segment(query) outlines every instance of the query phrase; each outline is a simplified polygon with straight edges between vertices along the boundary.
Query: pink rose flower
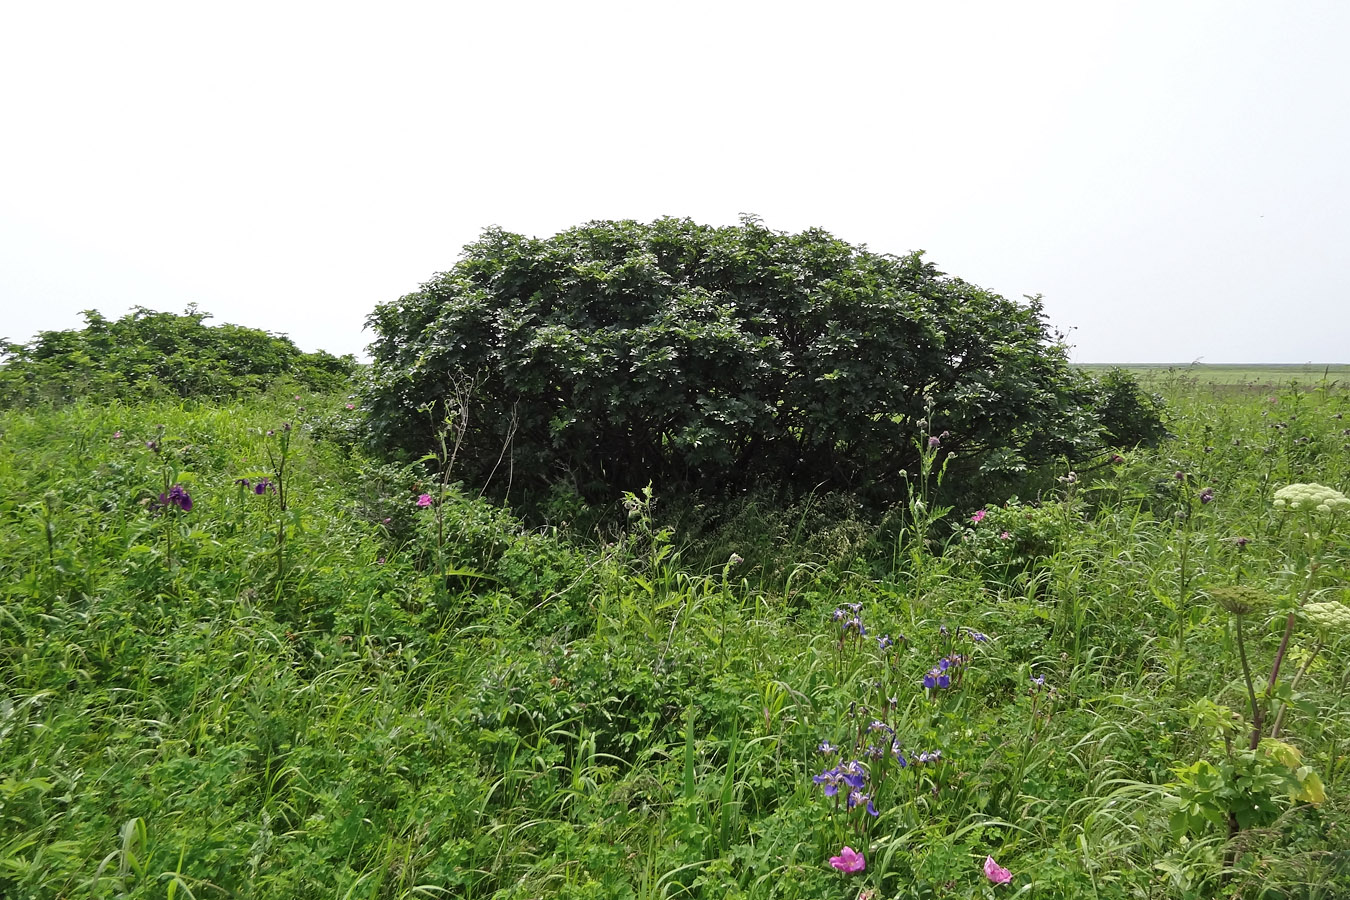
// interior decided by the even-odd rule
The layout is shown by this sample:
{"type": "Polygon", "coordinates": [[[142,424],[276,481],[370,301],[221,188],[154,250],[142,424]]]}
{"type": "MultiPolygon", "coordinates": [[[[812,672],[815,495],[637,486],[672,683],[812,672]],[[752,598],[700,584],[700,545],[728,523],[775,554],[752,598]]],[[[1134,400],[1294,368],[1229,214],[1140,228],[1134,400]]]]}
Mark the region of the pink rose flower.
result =
{"type": "Polygon", "coordinates": [[[423,508],[428,507],[432,504],[432,498],[430,494],[424,493],[417,498],[416,505],[423,508]]]}
{"type": "Polygon", "coordinates": [[[998,865],[991,856],[987,856],[984,866],[984,873],[989,880],[995,884],[1003,884],[1010,883],[1012,879],[1012,874],[1009,870],[998,865]]]}
{"type": "Polygon", "coordinates": [[[830,865],[839,871],[848,874],[865,870],[865,860],[864,855],[845,845],[839,855],[830,858],[830,865]]]}
{"type": "Polygon", "coordinates": [[[971,517],[971,522],[974,524],[978,524],[985,518],[987,514],[986,510],[982,509],[975,512],[971,517]]]}

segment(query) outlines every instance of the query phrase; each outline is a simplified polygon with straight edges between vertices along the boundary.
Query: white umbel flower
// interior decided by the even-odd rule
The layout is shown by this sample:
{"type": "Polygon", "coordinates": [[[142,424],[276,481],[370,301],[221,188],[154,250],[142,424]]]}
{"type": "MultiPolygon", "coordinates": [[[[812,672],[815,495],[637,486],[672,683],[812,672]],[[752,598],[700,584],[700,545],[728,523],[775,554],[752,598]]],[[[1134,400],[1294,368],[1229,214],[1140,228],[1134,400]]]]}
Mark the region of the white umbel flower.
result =
{"type": "Polygon", "coordinates": [[[1278,509],[1314,511],[1323,513],[1350,512],[1350,499],[1341,492],[1317,483],[1294,483],[1279,489],[1274,494],[1273,505],[1278,509]]]}
{"type": "Polygon", "coordinates": [[[1350,608],[1338,601],[1310,602],[1303,607],[1303,613],[1310,622],[1332,634],[1350,631],[1350,608]]]}

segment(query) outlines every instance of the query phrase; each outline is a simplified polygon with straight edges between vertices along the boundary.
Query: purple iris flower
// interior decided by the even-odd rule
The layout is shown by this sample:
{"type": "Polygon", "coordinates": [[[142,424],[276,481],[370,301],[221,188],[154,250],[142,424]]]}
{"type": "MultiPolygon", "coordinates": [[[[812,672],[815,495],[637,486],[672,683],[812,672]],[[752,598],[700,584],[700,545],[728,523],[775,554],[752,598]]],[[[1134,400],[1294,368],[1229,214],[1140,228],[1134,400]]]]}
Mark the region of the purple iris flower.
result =
{"type": "Polygon", "coordinates": [[[847,802],[847,808],[851,810],[856,806],[861,804],[865,805],[866,810],[868,814],[874,817],[878,816],[879,814],[874,805],[870,794],[864,794],[856,790],[850,792],[847,802]]]}
{"type": "Polygon", "coordinates": [[[253,487],[254,495],[262,495],[269,491],[274,490],[274,486],[269,477],[262,477],[253,487]]]}
{"type": "Polygon", "coordinates": [[[193,502],[186,489],[179,484],[174,484],[166,494],[160,493],[158,500],[160,506],[165,507],[172,505],[176,506],[185,512],[190,511],[193,507],[193,502]]]}
{"type": "Polygon", "coordinates": [[[855,760],[849,764],[849,767],[840,771],[839,777],[842,782],[846,783],[855,790],[861,790],[865,785],[866,776],[859,763],[855,760]]]}

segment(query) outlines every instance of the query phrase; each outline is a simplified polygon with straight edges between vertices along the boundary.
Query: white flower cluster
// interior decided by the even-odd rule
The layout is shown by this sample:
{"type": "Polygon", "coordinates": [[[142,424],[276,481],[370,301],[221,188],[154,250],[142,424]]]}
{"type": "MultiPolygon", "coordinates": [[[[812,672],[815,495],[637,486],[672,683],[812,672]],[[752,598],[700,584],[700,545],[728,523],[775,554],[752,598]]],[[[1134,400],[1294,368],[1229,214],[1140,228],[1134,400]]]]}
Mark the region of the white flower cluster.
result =
{"type": "Polygon", "coordinates": [[[1350,608],[1338,601],[1310,602],[1303,607],[1303,613],[1310,622],[1333,633],[1350,631],[1350,608]]]}
{"type": "Polygon", "coordinates": [[[1335,512],[1350,512],[1350,499],[1339,491],[1316,483],[1294,483],[1281,488],[1275,492],[1273,504],[1277,509],[1302,510],[1313,510],[1326,513],[1335,512]]]}

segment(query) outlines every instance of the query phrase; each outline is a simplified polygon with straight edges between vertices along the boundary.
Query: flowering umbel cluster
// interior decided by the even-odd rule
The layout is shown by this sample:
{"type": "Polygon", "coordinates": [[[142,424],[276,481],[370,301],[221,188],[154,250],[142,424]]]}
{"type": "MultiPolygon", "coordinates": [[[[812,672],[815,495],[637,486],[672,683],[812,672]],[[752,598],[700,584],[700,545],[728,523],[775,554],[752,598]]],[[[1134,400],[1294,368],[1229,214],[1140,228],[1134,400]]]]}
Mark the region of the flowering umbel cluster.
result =
{"type": "Polygon", "coordinates": [[[1350,499],[1341,492],[1317,483],[1294,483],[1279,489],[1274,493],[1273,504],[1277,509],[1316,511],[1325,513],[1350,512],[1350,499]]]}
{"type": "Polygon", "coordinates": [[[1331,634],[1342,634],[1350,631],[1350,608],[1335,600],[1307,603],[1303,608],[1303,613],[1311,623],[1331,634]]]}

